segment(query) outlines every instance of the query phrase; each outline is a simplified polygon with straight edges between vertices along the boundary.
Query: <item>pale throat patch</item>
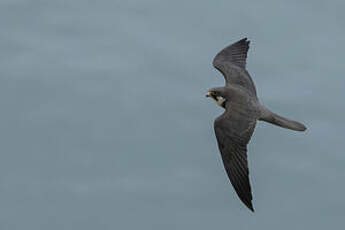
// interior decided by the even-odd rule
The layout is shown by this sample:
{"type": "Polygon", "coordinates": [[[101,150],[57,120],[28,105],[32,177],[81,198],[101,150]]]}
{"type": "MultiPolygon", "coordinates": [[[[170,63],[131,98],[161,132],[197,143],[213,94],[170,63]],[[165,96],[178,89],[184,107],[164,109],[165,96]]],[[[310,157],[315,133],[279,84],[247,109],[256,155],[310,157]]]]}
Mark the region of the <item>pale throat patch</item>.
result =
{"type": "Polygon", "coordinates": [[[220,96],[218,96],[215,98],[212,97],[212,98],[218,105],[222,107],[222,105],[226,100],[226,99],[220,96]]]}

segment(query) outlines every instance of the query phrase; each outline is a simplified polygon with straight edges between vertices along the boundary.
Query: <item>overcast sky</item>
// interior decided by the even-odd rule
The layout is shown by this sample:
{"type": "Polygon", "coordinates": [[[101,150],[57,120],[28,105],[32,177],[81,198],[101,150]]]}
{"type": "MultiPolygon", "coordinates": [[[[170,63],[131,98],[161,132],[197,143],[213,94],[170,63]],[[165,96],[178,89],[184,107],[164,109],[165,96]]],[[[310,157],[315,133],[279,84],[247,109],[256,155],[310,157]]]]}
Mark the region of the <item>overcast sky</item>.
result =
{"type": "Polygon", "coordinates": [[[0,206],[0,229],[50,230],[103,229],[133,230],[218,229],[314,229],[341,229],[345,223],[345,155],[344,151],[345,131],[345,79],[344,75],[345,1],[257,1],[141,0],[57,1],[35,0],[0,0],[0,7],[0,206]],[[224,171],[213,130],[213,120],[222,113],[222,109],[204,96],[208,88],[224,85],[223,77],[210,64],[218,50],[244,37],[251,40],[247,67],[257,87],[260,101],[275,112],[306,124],[308,131],[302,134],[259,122],[249,146],[249,163],[255,213],[251,213],[238,199],[224,171]]]}

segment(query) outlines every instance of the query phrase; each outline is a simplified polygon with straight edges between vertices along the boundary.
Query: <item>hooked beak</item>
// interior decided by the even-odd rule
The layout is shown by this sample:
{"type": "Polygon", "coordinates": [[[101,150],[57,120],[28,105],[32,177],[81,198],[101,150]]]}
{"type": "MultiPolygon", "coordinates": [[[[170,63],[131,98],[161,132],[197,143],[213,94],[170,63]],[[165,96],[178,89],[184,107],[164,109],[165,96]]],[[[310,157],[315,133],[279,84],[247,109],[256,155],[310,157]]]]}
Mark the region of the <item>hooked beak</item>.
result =
{"type": "Polygon", "coordinates": [[[209,90],[205,96],[207,97],[211,97],[211,95],[212,95],[210,91],[209,90]]]}

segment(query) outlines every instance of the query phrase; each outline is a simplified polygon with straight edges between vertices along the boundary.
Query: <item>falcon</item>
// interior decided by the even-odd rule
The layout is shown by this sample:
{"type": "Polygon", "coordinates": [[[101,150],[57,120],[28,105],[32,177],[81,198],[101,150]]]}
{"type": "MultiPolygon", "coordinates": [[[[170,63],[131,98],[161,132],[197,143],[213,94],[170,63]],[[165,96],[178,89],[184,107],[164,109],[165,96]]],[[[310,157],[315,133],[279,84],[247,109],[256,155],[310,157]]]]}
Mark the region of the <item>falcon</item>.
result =
{"type": "Polygon", "coordinates": [[[213,61],[213,66],[222,73],[225,79],[225,86],[209,89],[206,96],[212,98],[217,104],[225,109],[224,113],[214,120],[214,129],[225,170],[231,183],[240,199],[250,210],[254,212],[250,182],[247,157],[247,147],[255,128],[257,121],[264,121],[285,128],[297,131],[305,131],[306,127],[300,123],[280,116],[272,112],[261,104],[258,99],[254,82],[246,69],[246,59],[250,41],[244,38],[221,50],[215,57],[213,61]]]}

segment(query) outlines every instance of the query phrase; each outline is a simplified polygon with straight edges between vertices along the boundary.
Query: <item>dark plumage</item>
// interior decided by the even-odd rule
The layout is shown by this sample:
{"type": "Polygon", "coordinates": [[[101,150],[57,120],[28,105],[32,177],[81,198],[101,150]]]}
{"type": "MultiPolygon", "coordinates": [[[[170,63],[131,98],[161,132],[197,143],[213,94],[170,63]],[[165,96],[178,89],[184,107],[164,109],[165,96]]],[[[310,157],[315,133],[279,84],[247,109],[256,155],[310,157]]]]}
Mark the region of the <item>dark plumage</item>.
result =
{"type": "Polygon", "coordinates": [[[225,108],[225,112],[215,120],[214,124],[215,134],[226,172],[236,192],[241,200],[250,210],[254,211],[252,203],[252,196],[249,178],[249,174],[247,158],[247,146],[254,131],[257,120],[262,120],[286,128],[298,131],[303,131],[307,128],[301,123],[284,118],[272,112],[259,103],[254,83],[246,69],[246,60],[250,42],[245,38],[225,48],[217,54],[213,61],[213,66],[223,74],[226,82],[225,87],[213,88],[209,90],[207,95],[216,101],[217,104],[225,108]]]}

